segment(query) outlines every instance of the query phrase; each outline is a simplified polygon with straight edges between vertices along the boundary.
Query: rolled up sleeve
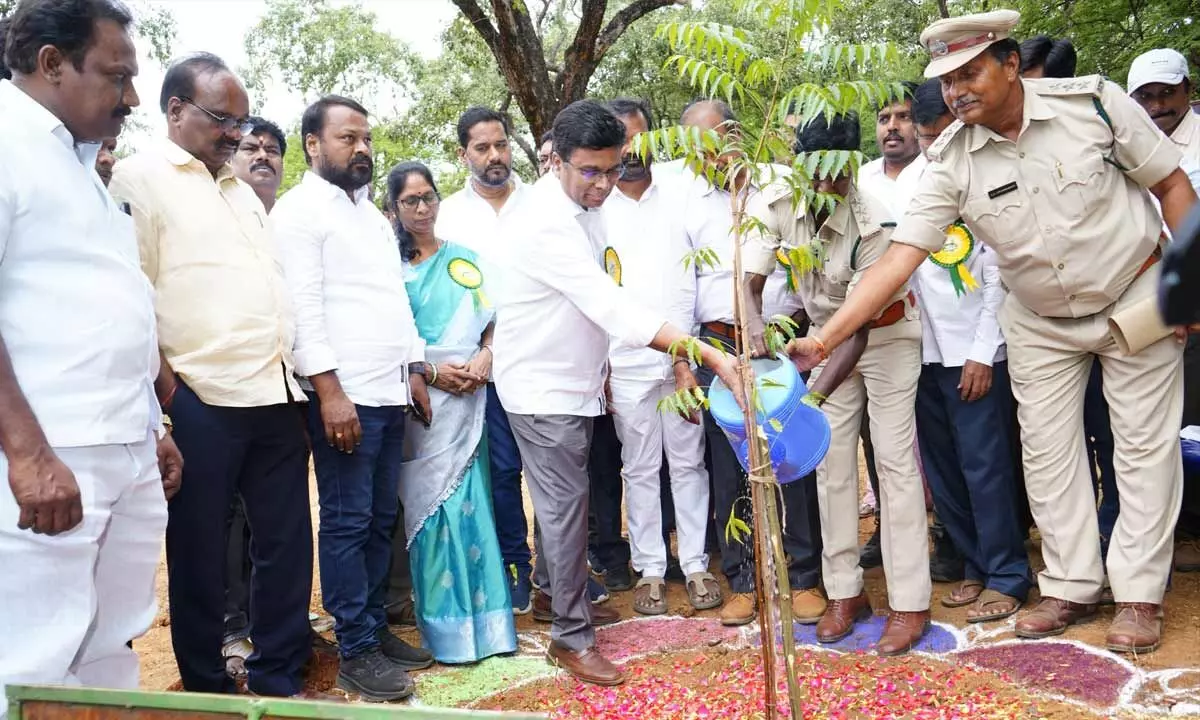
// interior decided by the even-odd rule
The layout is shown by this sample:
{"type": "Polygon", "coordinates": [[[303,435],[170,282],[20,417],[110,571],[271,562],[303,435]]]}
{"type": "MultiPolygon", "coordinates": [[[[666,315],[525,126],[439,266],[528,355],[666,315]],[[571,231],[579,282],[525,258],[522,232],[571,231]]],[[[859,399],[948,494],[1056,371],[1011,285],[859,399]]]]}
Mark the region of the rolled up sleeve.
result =
{"type": "Polygon", "coordinates": [[[324,237],[300,216],[292,206],[277,207],[272,216],[288,289],[292,299],[296,320],[294,355],[297,374],[308,377],[338,368],[338,359],[328,338],[324,314],[323,282],[324,278],[323,255],[324,237]]]}
{"type": "Polygon", "coordinates": [[[962,192],[953,176],[950,163],[943,161],[931,162],[919,182],[916,192],[891,237],[891,241],[916,247],[932,253],[942,249],[946,238],[946,229],[960,217],[962,192]]]}
{"type": "Polygon", "coordinates": [[[1162,133],[1143,109],[1112,82],[1106,82],[1102,91],[1101,103],[1109,117],[1114,137],[1113,149],[1115,158],[1125,169],[1126,175],[1143,187],[1152,187],[1164,179],[1180,166],[1182,155],[1168,137],[1162,133]]]}

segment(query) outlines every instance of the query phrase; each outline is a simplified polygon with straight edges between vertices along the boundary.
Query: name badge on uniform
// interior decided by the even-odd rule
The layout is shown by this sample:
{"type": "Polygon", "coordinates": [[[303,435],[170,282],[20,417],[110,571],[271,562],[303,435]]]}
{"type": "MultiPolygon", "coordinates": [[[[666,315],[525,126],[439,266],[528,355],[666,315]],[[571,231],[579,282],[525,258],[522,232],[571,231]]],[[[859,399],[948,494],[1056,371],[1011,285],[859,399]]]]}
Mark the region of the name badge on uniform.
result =
{"type": "Polygon", "coordinates": [[[988,191],[988,195],[989,199],[993,199],[1015,191],[1018,189],[1018,184],[1014,181],[988,191]]]}

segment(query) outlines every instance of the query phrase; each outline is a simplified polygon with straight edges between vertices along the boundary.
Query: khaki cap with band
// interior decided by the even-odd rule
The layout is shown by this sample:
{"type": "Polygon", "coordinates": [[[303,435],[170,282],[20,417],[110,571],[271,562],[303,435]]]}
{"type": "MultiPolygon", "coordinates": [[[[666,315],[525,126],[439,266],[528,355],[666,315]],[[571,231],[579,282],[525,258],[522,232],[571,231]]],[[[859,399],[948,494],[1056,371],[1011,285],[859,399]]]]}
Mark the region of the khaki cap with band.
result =
{"type": "Polygon", "coordinates": [[[930,52],[931,60],[923,73],[926,78],[938,77],[959,68],[978,56],[993,43],[1007,38],[1020,19],[1020,13],[1011,10],[994,11],[938,20],[927,27],[920,35],[920,44],[930,52]]]}

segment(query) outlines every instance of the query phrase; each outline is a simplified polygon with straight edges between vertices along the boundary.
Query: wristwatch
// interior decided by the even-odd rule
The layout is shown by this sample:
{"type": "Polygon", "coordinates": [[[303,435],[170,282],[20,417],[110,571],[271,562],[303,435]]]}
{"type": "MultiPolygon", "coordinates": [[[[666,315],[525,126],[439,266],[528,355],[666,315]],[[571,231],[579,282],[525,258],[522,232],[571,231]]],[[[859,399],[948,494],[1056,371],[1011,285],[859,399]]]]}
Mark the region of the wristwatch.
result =
{"type": "Polygon", "coordinates": [[[410,375],[421,375],[428,383],[430,379],[430,365],[422,360],[417,362],[413,362],[408,365],[408,371],[410,375]]]}

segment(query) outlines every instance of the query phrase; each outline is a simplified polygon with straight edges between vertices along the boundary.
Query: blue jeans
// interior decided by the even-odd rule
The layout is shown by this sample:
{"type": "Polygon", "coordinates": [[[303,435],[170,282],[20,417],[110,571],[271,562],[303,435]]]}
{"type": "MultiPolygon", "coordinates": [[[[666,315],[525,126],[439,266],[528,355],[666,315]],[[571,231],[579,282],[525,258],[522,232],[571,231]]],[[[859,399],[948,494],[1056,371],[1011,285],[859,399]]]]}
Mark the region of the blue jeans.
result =
{"type": "Polygon", "coordinates": [[[386,626],[384,603],[391,556],[392,537],[398,514],[398,485],[405,426],[404,406],[370,407],[355,405],[362,431],[362,441],[352,454],[342,453],[328,444],[320,412],[320,403],[315,393],[309,393],[310,401],[308,420],[320,505],[318,557],[324,608],[335,618],[335,632],[342,657],[351,658],[378,647],[377,630],[386,626]]]}
{"type": "Polygon", "coordinates": [[[521,488],[522,460],[507,415],[502,407],[493,383],[488,383],[485,416],[488,439],[492,494],[498,539],[503,560],[506,566],[515,565],[522,576],[528,578],[531,572],[531,553],[528,543],[528,524],[525,514],[521,488]]]}

